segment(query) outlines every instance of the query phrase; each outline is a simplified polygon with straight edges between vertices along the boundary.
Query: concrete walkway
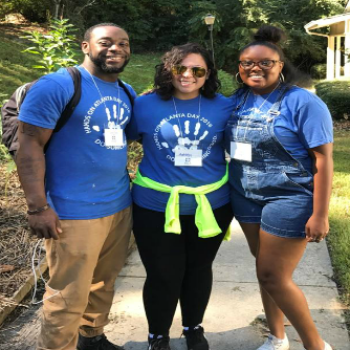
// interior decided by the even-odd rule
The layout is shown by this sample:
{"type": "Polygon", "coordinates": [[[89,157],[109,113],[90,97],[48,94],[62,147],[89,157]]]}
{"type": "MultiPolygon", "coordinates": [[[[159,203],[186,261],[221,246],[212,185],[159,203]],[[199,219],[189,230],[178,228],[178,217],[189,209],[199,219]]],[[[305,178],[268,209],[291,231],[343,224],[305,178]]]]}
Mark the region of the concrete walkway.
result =
{"type": "MultiPolygon", "coordinates": [[[[213,291],[203,325],[212,350],[254,350],[264,342],[267,331],[255,271],[254,261],[250,254],[245,238],[238,224],[234,221],[232,240],[224,243],[221,247],[215,262],[213,291]]],[[[306,253],[295,274],[295,279],[306,295],[313,318],[323,338],[331,344],[334,350],[350,350],[349,336],[345,326],[342,314],[342,306],[338,300],[338,294],[336,286],[332,279],[333,274],[326,243],[309,244],[306,253]]],[[[133,251],[127,263],[116,283],[116,292],[111,314],[111,322],[106,331],[109,338],[117,344],[124,345],[126,350],[146,350],[147,326],[142,301],[142,287],[144,282],[145,272],[137,251],[133,251]]],[[[178,308],[171,331],[171,342],[172,350],[186,349],[184,338],[180,338],[182,330],[180,313],[178,308]]],[[[296,332],[291,326],[287,326],[286,331],[291,343],[291,350],[301,350],[303,347],[296,332]]]]}
{"type": "MultiPolygon", "coordinates": [[[[234,222],[232,240],[224,243],[221,247],[215,262],[213,292],[203,325],[212,350],[254,350],[264,342],[267,333],[258,285],[255,275],[254,261],[249,252],[244,236],[236,222],[234,222]]],[[[345,326],[342,314],[342,306],[338,300],[338,294],[336,286],[332,279],[333,274],[325,241],[319,244],[309,244],[306,253],[295,274],[295,280],[305,293],[314,319],[322,337],[332,345],[334,350],[350,350],[349,336],[345,326]]],[[[126,350],[147,350],[147,325],[142,302],[142,287],[144,282],[145,272],[136,249],[129,257],[128,261],[116,283],[116,292],[110,317],[111,321],[105,330],[109,339],[119,345],[124,345],[126,350]]],[[[39,310],[29,310],[12,324],[6,326],[7,330],[0,330],[0,350],[35,350],[35,340],[39,330],[38,319],[39,310]]],[[[172,350],[187,350],[184,339],[180,337],[182,330],[179,310],[177,310],[171,331],[171,342],[172,350]]],[[[298,336],[292,326],[287,326],[286,330],[291,344],[291,350],[302,350],[303,348],[298,336]]]]}

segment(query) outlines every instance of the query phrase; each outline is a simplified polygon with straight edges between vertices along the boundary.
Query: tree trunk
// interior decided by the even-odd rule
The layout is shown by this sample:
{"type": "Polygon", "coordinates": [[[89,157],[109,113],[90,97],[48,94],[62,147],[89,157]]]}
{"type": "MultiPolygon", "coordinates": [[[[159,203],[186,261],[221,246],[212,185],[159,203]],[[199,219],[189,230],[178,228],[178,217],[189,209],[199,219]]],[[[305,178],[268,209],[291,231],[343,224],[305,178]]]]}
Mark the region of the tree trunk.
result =
{"type": "Polygon", "coordinates": [[[60,8],[61,0],[54,0],[54,13],[53,17],[54,19],[58,19],[60,11],[60,8]]]}

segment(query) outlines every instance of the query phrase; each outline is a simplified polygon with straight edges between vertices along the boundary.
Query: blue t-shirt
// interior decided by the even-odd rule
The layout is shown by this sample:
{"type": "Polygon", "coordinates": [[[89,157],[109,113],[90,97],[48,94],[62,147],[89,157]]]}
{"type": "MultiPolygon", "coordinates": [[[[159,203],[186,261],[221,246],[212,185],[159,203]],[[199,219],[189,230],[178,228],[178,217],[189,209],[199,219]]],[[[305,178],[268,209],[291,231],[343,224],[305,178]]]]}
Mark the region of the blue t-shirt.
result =
{"type": "MultiPolygon", "coordinates": [[[[188,100],[181,100],[176,98],[164,101],[155,93],[139,97],[135,101],[133,118],[127,129],[128,138],[137,139],[141,138],[144,151],[144,156],[139,168],[142,175],[169,186],[183,185],[195,187],[217,182],[224,176],[226,168],[223,139],[224,130],[228,119],[232,112],[232,103],[230,99],[218,94],[214,99],[208,99],[202,96],[188,100]],[[202,152],[202,167],[174,166],[175,149],[189,149],[197,146],[202,152]]],[[[134,185],[132,191],[133,199],[138,206],[164,213],[169,194],[134,185]]],[[[230,202],[228,184],[215,191],[206,195],[213,209],[220,207],[230,202]]],[[[180,215],[191,215],[195,213],[197,204],[193,195],[180,194],[180,215]]]]}
{"type": "MultiPolygon", "coordinates": [[[[112,129],[119,128],[124,129],[130,120],[132,110],[129,98],[121,87],[115,82],[106,82],[94,76],[96,87],[89,73],[83,67],[78,67],[82,75],[81,92],[81,99],[68,121],[60,131],[52,134],[46,154],[46,170],[45,183],[48,201],[57,213],[60,219],[93,219],[111,215],[122,210],[131,204],[131,197],[129,189],[129,180],[126,168],[127,156],[127,149],[124,131],[124,146],[108,147],[104,144],[104,130],[108,128],[112,129]]],[[[73,95],[74,91],[73,80],[66,69],[60,69],[58,72],[44,76],[30,89],[21,107],[19,119],[26,123],[49,129],[54,129],[61,114],[73,95]]],[[[133,96],[137,96],[131,87],[127,86],[133,96]]]]}
{"type": "MultiPolygon", "coordinates": [[[[276,136],[285,149],[295,158],[302,161],[308,159],[309,155],[307,150],[322,145],[333,142],[333,132],[332,119],[329,110],[323,101],[316,95],[306,90],[293,85],[283,97],[279,115],[274,118],[274,131],[276,136]]],[[[245,103],[239,110],[239,114],[248,115],[250,110],[260,111],[265,114],[270,109],[277,98],[279,91],[277,90],[270,94],[260,95],[249,94],[245,103]]],[[[242,94],[237,93],[232,96],[234,108],[242,101],[242,94]]],[[[229,144],[227,148],[229,151],[229,144]]]]}

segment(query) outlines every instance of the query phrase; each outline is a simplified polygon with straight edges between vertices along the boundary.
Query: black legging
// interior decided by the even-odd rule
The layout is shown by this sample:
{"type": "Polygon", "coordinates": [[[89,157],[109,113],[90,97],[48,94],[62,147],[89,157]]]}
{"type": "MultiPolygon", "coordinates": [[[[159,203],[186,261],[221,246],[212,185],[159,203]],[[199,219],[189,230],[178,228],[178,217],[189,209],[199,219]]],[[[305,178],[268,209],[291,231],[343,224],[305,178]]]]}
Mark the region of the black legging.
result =
{"type": "Polygon", "coordinates": [[[141,258],[147,272],[147,276],[143,292],[143,297],[150,333],[168,336],[178,301],[180,299],[183,326],[193,327],[201,323],[211,293],[212,283],[212,264],[229,225],[233,217],[231,205],[228,204],[213,211],[216,219],[222,231],[221,235],[211,238],[199,238],[197,228],[194,221],[194,215],[181,215],[180,219],[182,231],[181,235],[164,232],[164,225],[165,217],[163,212],[158,212],[146,209],[134,204],[133,211],[134,224],[133,230],[141,258]]]}

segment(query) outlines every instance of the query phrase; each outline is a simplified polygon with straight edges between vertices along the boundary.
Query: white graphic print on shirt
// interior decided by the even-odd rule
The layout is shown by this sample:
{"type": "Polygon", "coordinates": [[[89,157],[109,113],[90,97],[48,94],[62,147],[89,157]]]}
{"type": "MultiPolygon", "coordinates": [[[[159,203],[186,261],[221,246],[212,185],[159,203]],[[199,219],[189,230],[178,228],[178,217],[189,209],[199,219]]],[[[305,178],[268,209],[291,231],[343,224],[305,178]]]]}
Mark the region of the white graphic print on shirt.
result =
{"type": "Polygon", "coordinates": [[[113,150],[118,150],[124,148],[126,143],[125,141],[123,146],[105,146],[104,139],[104,129],[124,129],[128,121],[129,121],[131,112],[129,106],[124,102],[116,97],[106,96],[101,99],[97,100],[88,111],[84,119],[84,131],[88,134],[93,132],[97,137],[94,144],[113,150]]]}
{"type": "Polygon", "coordinates": [[[167,149],[171,150],[173,154],[171,155],[167,154],[166,158],[174,162],[174,155],[176,150],[192,150],[201,149],[203,152],[202,158],[205,159],[211,153],[211,149],[217,140],[217,135],[213,135],[211,142],[206,141],[203,145],[203,142],[208,136],[213,125],[210,121],[203,117],[198,117],[198,115],[189,113],[174,115],[162,119],[155,129],[153,136],[154,141],[158,150],[167,149]],[[169,125],[173,133],[169,133],[169,125]]]}

